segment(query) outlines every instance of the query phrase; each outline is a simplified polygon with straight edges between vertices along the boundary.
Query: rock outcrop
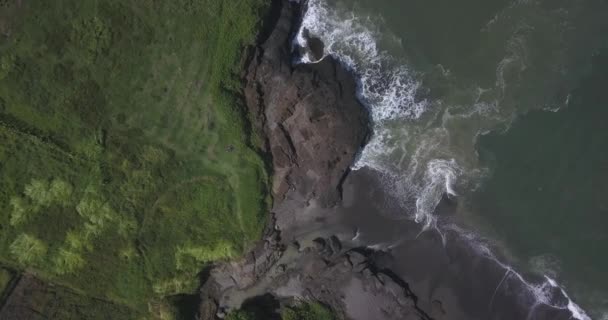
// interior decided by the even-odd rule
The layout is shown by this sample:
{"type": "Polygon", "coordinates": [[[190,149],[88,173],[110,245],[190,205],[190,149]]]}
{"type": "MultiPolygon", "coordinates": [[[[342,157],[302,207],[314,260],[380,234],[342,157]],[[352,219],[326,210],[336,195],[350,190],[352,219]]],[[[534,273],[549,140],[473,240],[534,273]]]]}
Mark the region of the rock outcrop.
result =
{"type": "Polygon", "coordinates": [[[331,57],[326,57],[316,64],[293,64],[291,38],[299,10],[294,9],[295,5],[285,2],[276,2],[282,6],[281,13],[276,22],[276,26],[263,44],[255,48],[251,55],[246,73],[245,95],[247,104],[258,130],[264,132],[273,161],[273,191],[276,201],[281,201],[289,189],[297,188],[298,192],[307,200],[316,200],[323,207],[334,206],[340,199],[340,184],[368,134],[368,115],[365,109],[356,99],[356,84],[353,76],[331,57]]]}
{"type": "MultiPolygon", "coordinates": [[[[425,312],[417,307],[416,298],[405,282],[375,267],[370,257],[373,253],[360,248],[351,241],[352,235],[335,234],[328,230],[319,230],[318,223],[326,218],[314,214],[316,210],[327,210],[341,203],[342,183],[368,135],[368,113],[357,99],[355,78],[335,60],[328,56],[313,64],[293,64],[291,38],[296,28],[300,9],[296,3],[285,1],[275,1],[273,27],[259,46],[251,50],[244,75],[245,83],[245,97],[254,129],[265,134],[266,140],[265,150],[272,156],[274,205],[272,210],[274,217],[263,240],[241,260],[216,266],[202,289],[201,319],[212,319],[211,315],[221,318],[231,309],[240,307],[249,299],[269,294],[284,301],[291,299],[312,299],[331,306],[341,318],[370,320],[379,319],[430,319],[425,312]]],[[[308,36],[311,48],[294,48],[300,51],[309,51],[320,56],[324,46],[318,40],[308,36]]]]}

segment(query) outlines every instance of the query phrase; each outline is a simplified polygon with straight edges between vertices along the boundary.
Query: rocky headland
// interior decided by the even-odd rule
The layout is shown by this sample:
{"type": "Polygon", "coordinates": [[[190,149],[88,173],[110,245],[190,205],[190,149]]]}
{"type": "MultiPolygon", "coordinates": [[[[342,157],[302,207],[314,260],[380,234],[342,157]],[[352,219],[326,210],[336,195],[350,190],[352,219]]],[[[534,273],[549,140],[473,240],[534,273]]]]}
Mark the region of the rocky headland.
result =
{"type": "Polygon", "coordinates": [[[324,46],[317,39],[309,38],[310,48],[293,48],[291,39],[298,26],[301,5],[286,1],[275,1],[267,36],[263,36],[259,45],[249,51],[245,73],[245,99],[256,130],[265,134],[266,140],[265,149],[272,158],[274,204],[271,213],[273,217],[262,242],[240,261],[222,264],[213,268],[201,291],[200,319],[222,318],[227,312],[259,297],[270,295],[282,304],[299,299],[318,301],[331,307],[342,318],[365,319],[430,319],[429,314],[417,306],[417,298],[406,283],[392,272],[379,269],[371,258],[375,253],[357,245],[353,240],[357,230],[340,227],[336,217],[327,214],[327,210],[340,206],[342,199],[342,185],[357,154],[369,135],[369,116],[363,105],[357,100],[355,79],[351,73],[329,56],[314,64],[294,64],[293,50],[309,50],[319,58],[324,46]]]}
{"type": "MultiPolygon", "coordinates": [[[[300,16],[305,8],[292,1],[276,0],[257,46],[248,50],[244,72],[245,98],[253,128],[266,138],[263,149],[272,161],[272,193],[274,201],[265,235],[258,245],[240,260],[216,265],[209,270],[200,292],[199,320],[222,319],[232,310],[249,306],[266,308],[265,319],[281,319],[274,311],[298,301],[316,301],[331,307],[340,319],[369,320],[447,319],[454,320],[571,319],[568,309],[553,307],[539,300],[522,277],[504,265],[485,247],[479,247],[459,230],[423,231],[419,225],[403,217],[403,208],[382,189],[381,174],[366,169],[350,172],[350,168],[370,134],[369,116],[365,108],[357,99],[357,84],[354,76],[332,57],[323,55],[324,44],[304,31],[308,48],[293,47],[292,39],[299,26],[300,16]],[[309,64],[296,64],[293,57],[305,53],[319,62],[309,64]]],[[[448,216],[454,205],[448,198],[436,208],[448,216]]]]}

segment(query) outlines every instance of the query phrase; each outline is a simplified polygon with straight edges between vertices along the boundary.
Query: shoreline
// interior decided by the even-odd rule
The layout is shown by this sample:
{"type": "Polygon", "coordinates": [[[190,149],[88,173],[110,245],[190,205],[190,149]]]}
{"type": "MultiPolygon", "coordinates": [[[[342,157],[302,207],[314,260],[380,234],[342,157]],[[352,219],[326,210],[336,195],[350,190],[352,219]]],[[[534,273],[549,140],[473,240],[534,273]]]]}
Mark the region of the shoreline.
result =
{"type": "MultiPolygon", "coordinates": [[[[353,75],[330,55],[312,64],[293,64],[291,39],[299,29],[301,5],[288,1],[275,1],[273,5],[281,4],[281,12],[273,11],[274,28],[246,61],[250,62],[245,73],[247,106],[254,117],[254,126],[266,134],[266,149],[272,157],[274,205],[272,211],[272,224],[261,243],[243,260],[217,266],[201,290],[202,301],[200,315],[202,319],[220,318],[248,301],[270,293],[282,306],[301,299],[321,302],[332,307],[339,317],[357,320],[392,319],[537,319],[571,319],[571,310],[554,308],[536,301],[529,305],[531,285],[510,267],[500,262],[488,248],[474,248],[475,243],[459,232],[447,230],[442,234],[421,231],[421,225],[407,219],[395,219],[403,209],[388,199],[382,185],[372,171],[364,168],[350,171],[360,147],[366,140],[370,122],[363,124],[360,117],[352,128],[347,128],[354,118],[344,113],[315,108],[330,101],[342,101],[360,115],[364,105],[357,101],[353,75]],[[317,119],[338,125],[330,128],[325,123],[311,131],[312,118],[307,122],[296,118],[311,111],[317,119]],[[335,156],[335,150],[346,146],[345,158],[335,156]],[[320,92],[326,96],[321,99],[309,99],[320,92]],[[336,163],[327,167],[327,157],[336,163]],[[315,84],[310,86],[311,77],[315,84]]],[[[563,301],[566,296],[562,289],[553,284],[542,288],[563,301]]]]}
{"type": "MultiPolygon", "coordinates": [[[[390,259],[384,258],[384,267],[393,270],[407,282],[413,290],[426,298],[426,305],[430,307],[437,301],[441,303],[448,319],[524,319],[571,319],[571,309],[553,307],[534,300],[539,298],[533,296],[532,285],[508,265],[501,262],[487,246],[475,248],[479,243],[462,235],[461,231],[445,230],[443,237],[433,230],[421,232],[421,225],[409,220],[395,220],[386,215],[386,211],[402,210],[397,206],[390,208],[383,204],[381,192],[371,192],[367,190],[371,184],[381,188],[373,173],[356,171],[352,176],[351,186],[354,202],[342,209],[344,218],[347,224],[356,225],[360,233],[363,243],[380,245],[378,249],[389,252],[390,259]]],[[[550,281],[543,281],[545,285],[536,289],[541,289],[550,294],[556,301],[567,305],[563,291],[554,283],[550,285],[550,281]]]]}
{"type": "MultiPolygon", "coordinates": [[[[497,291],[505,280],[518,281],[525,291],[524,295],[529,295],[528,300],[534,301],[532,309],[536,308],[536,304],[546,304],[551,308],[570,311],[575,319],[590,319],[586,312],[569,297],[565,289],[550,276],[545,274],[539,274],[526,269],[515,271],[511,261],[505,254],[502,248],[490,243],[490,239],[475,232],[470,228],[463,228],[455,221],[441,221],[443,215],[452,215],[449,211],[454,210],[452,196],[456,196],[452,188],[451,176],[454,172],[445,172],[445,191],[440,202],[427,213],[418,224],[424,224],[424,228],[417,234],[430,231],[439,233],[445,246],[445,233],[455,233],[454,237],[467,243],[471,249],[483,257],[492,261],[505,272],[497,291]]],[[[336,34],[343,34],[345,30],[333,31],[332,26],[337,28],[344,27],[328,7],[320,5],[318,1],[310,20],[305,13],[305,22],[294,41],[301,43],[307,41],[303,36],[310,36],[307,27],[315,29],[316,35],[324,38],[324,33],[330,33],[327,46],[332,47],[335,41],[336,34]],[[323,14],[331,16],[330,21],[323,21],[323,14]]],[[[320,56],[330,56],[339,60],[344,59],[341,63],[344,67],[356,74],[359,69],[367,70],[365,65],[358,65],[352,60],[353,56],[348,53],[343,58],[344,52],[334,48],[329,50],[320,56]]],[[[301,63],[317,63],[321,58],[302,55],[302,59],[297,60],[301,63]]],[[[363,104],[372,92],[365,92],[366,88],[358,88],[359,99],[363,104]]],[[[410,211],[404,208],[400,211],[393,214],[382,213],[400,221],[403,216],[403,211],[410,211]]],[[[354,165],[354,170],[368,170],[366,163],[360,164],[358,160],[354,165]]],[[[372,105],[365,106],[370,110],[375,106],[372,105]]],[[[374,52],[375,44],[371,43],[374,52]]],[[[357,37],[363,34],[356,34],[357,37]]],[[[375,167],[373,163],[370,167],[375,167]]]]}

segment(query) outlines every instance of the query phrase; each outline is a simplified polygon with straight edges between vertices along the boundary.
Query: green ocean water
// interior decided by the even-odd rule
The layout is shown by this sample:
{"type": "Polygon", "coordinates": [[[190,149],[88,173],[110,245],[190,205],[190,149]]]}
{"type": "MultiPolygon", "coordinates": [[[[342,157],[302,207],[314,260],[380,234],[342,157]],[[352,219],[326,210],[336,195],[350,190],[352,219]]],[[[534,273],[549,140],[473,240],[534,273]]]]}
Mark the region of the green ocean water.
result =
{"type": "Polygon", "coordinates": [[[608,235],[608,47],[608,1],[595,0],[309,0],[309,14],[302,25],[325,42],[326,52],[339,58],[361,78],[361,99],[370,109],[374,123],[374,136],[364,150],[356,167],[370,167],[389,177],[387,191],[401,198],[410,216],[428,229],[445,227],[454,224],[473,230],[498,244],[515,267],[556,279],[572,299],[595,320],[608,316],[608,235]],[[457,213],[447,217],[434,215],[434,208],[446,193],[458,200],[457,213]]]}
{"type": "Polygon", "coordinates": [[[498,236],[528,268],[556,277],[580,303],[596,316],[608,309],[608,215],[608,121],[608,98],[605,93],[608,82],[608,51],[596,56],[591,75],[585,78],[573,92],[568,107],[556,112],[532,112],[518,119],[506,134],[491,134],[482,138],[479,143],[482,162],[492,168],[492,173],[474,198],[475,211],[491,229],[491,234],[498,236]]]}

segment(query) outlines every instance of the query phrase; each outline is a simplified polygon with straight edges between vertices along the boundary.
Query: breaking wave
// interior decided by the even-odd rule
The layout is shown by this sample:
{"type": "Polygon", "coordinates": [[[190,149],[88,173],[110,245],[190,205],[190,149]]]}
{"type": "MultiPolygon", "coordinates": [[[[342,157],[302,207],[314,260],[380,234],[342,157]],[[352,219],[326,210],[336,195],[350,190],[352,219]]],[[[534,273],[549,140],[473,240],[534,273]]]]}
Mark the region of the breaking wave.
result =
{"type": "Polygon", "coordinates": [[[563,287],[559,285],[552,274],[546,274],[542,273],[542,280],[534,283],[527,280],[511,266],[503,262],[494,254],[490,244],[486,240],[471,232],[452,224],[445,226],[445,229],[452,231],[467,242],[477,254],[491,260],[503,269],[505,273],[501,280],[494,291],[489,308],[492,309],[492,304],[496,296],[499,292],[507,287],[510,281],[514,281],[528,290],[522,291],[524,302],[530,304],[530,310],[528,315],[528,319],[533,319],[532,317],[537,307],[543,305],[557,309],[570,311],[574,319],[583,320],[592,320],[588,314],[570,298],[563,287]]]}
{"type": "MultiPolygon", "coordinates": [[[[325,45],[325,54],[336,58],[358,76],[358,98],[369,110],[372,120],[373,135],[352,168],[356,170],[365,167],[371,168],[384,174],[395,184],[401,198],[415,211],[415,219],[430,228],[436,222],[431,213],[445,192],[456,194],[452,187],[458,175],[458,166],[455,160],[442,158],[419,161],[420,157],[403,158],[401,163],[395,163],[393,156],[402,153],[408,142],[410,133],[407,128],[403,128],[401,133],[395,135],[396,124],[420,119],[430,106],[429,100],[416,98],[421,85],[415,74],[403,61],[399,61],[386,52],[379,49],[378,40],[383,36],[370,19],[358,17],[347,11],[341,11],[330,7],[322,0],[309,0],[307,4],[307,10],[296,38],[295,42],[302,47],[306,46],[306,32],[321,39],[325,45]],[[402,168],[406,159],[410,167],[407,171],[402,168]],[[421,178],[425,182],[415,183],[417,178],[421,178]],[[422,167],[426,167],[423,172],[419,171],[422,167]]],[[[300,58],[300,63],[314,63],[313,58],[306,54],[300,58]]],[[[421,154],[427,152],[419,148],[416,152],[421,154]]]]}
{"type": "MultiPolygon", "coordinates": [[[[295,40],[301,46],[306,47],[305,30],[322,39],[325,45],[326,54],[334,56],[359,76],[359,93],[361,100],[369,107],[374,123],[380,123],[387,120],[402,119],[416,119],[427,109],[427,101],[416,101],[415,96],[420,84],[412,75],[412,71],[405,65],[401,64],[385,52],[378,48],[377,39],[381,37],[379,32],[368,19],[362,19],[350,13],[340,13],[329,8],[323,0],[310,0],[307,4],[308,8],[300,29],[295,40]]],[[[310,55],[306,54],[300,58],[300,62],[307,63],[315,62],[310,55]]]]}
{"type": "MultiPolygon", "coordinates": [[[[377,22],[370,18],[357,16],[352,11],[329,6],[325,0],[309,0],[299,30],[294,39],[294,46],[307,47],[307,35],[318,37],[324,44],[324,55],[334,57],[358,77],[358,98],[369,110],[372,120],[373,135],[352,169],[371,168],[386,179],[387,191],[401,201],[411,218],[422,225],[423,230],[436,229],[443,237],[442,230],[450,229],[468,240],[479,254],[493,260],[505,270],[505,274],[495,293],[508,281],[517,281],[524,285],[535,306],[543,304],[559,309],[568,309],[574,318],[581,320],[592,320],[589,316],[569,298],[564,289],[553,279],[555,274],[546,274],[540,284],[530,283],[510,266],[497,259],[488,246],[475,235],[451,224],[440,224],[434,213],[443,197],[457,197],[459,189],[474,189],[487,171],[478,164],[475,144],[479,136],[498,128],[508,128],[516,113],[513,107],[503,100],[508,94],[510,78],[516,77],[528,67],[527,39],[519,33],[507,40],[505,56],[496,67],[496,84],[489,88],[467,88],[471,99],[469,105],[450,105],[441,100],[432,101],[424,97],[421,76],[408,66],[408,62],[398,58],[381,49],[380,41],[386,41],[386,31],[380,32],[377,22]]],[[[298,63],[317,63],[310,54],[304,52],[304,56],[296,57],[298,63]]],[[[443,70],[445,78],[449,77],[449,71],[443,70]]]]}

